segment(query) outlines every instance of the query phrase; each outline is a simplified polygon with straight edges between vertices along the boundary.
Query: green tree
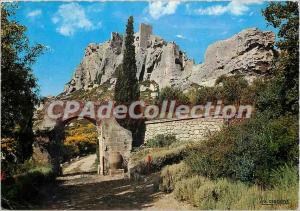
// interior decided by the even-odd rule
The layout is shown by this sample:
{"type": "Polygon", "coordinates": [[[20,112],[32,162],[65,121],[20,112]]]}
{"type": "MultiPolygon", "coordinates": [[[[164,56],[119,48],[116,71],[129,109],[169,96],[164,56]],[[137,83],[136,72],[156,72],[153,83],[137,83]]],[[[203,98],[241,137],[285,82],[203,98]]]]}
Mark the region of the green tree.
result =
{"type": "Polygon", "coordinates": [[[248,88],[248,83],[243,77],[239,75],[229,76],[222,75],[217,79],[215,83],[216,85],[221,84],[222,84],[221,92],[224,102],[224,104],[240,104],[240,102],[246,88],[248,88]]]}
{"type": "Polygon", "coordinates": [[[117,104],[128,104],[139,99],[139,87],[137,77],[136,78],[137,71],[135,55],[134,37],[133,18],[134,17],[130,16],[126,28],[125,43],[125,47],[122,66],[119,67],[117,71],[117,79],[114,98],[117,104]]]}
{"type": "MultiPolygon", "coordinates": [[[[117,75],[117,80],[115,88],[114,98],[117,105],[123,104],[124,105],[128,105],[132,102],[139,100],[140,93],[139,92],[139,86],[138,81],[136,76],[137,72],[136,62],[135,55],[134,36],[134,32],[133,23],[134,21],[132,16],[130,16],[126,28],[125,43],[125,47],[123,55],[123,61],[122,65],[118,67],[116,71],[117,75]]],[[[133,140],[133,145],[138,146],[142,143],[145,125],[143,120],[135,120],[128,117],[127,119],[123,120],[117,120],[121,125],[132,132],[133,140]]]]}
{"type": "Polygon", "coordinates": [[[278,83],[281,87],[279,91],[280,97],[280,102],[283,111],[294,114],[298,114],[299,81],[299,17],[298,2],[286,1],[288,2],[273,2],[269,4],[267,8],[263,12],[265,18],[273,27],[278,28],[278,40],[276,45],[280,50],[280,56],[276,66],[274,69],[277,77],[275,83],[278,83]]]}
{"type": "Polygon", "coordinates": [[[1,120],[1,133],[2,137],[13,137],[17,146],[17,156],[22,161],[30,156],[32,145],[32,118],[35,104],[38,102],[38,92],[36,80],[32,72],[31,66],[36,60],[37,56],[41,54],[44,48],[42,45],[38,44],[34,46],[30,46],[29,39],[25,36],[26,27],[11,19],[15,13],[16,7],[15,5],[7,4],[1,4],[1,69],[1,75],[2,79],[1,88],[1,107],[2,111],[1,120]]]}

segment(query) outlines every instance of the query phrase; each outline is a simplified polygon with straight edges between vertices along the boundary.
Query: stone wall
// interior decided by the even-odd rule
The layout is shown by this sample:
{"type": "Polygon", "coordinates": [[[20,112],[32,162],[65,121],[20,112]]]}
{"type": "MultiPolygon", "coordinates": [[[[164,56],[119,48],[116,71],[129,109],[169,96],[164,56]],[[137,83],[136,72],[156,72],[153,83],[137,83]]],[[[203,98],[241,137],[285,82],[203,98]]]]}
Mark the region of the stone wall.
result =
{"type": "Polygon", "coordinates": [[[102,174],[108,174],[109,169],[111,169],[109,158],[111,153],[119,153],[121,156],[123,160],[122,168],[126,171],[127,171],[127,167],[130,156],[130,154],[132,147],[132,135],[130,131],[120,126],[117,121],[113,118],[109,119],[107,119],[103,120],[101,126],[100,124],[101,135],[99,144],[100,160],[102,160],[102,174]]]}
{"type": "Polygon", "coordinates": [[[220,118],[204,118],[194,119],[188,118],[190,119],[171,119],[159,120],[147,121],[146,123],[145,142],[159,134],[168,135],[166,134],[171,134],[175,135],[177,139],[181,141],[198,140],[202,140],[214,132],[219,131],[224,124],[224,120],[220,118]]]}

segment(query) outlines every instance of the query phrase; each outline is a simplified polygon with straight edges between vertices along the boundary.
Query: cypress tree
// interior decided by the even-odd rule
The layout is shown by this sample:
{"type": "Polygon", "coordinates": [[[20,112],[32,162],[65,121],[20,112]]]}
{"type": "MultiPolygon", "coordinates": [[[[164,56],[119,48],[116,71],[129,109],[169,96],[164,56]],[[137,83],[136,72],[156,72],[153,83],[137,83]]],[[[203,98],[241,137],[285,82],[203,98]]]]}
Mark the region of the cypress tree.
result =
{"type": "MultiPolygon", "coordinates": [[[[134,37],[133,18],[134,17],[130,16],[126,28],[126,34],[124,39],[125,41],[125,48],[123,54],[123,63],[116,69],[117,77],[117,81],[116,83],[114,97],[116,105],[121,105],[119,104],[128,105],[133,102],[139,100],[139,86],[137,76],[136,78],[137,71],[135,55],[134,37]]],[[[132,132],[133,140],[133,146],[138,146],[142,143],[144,134],[145,127],[144,120],[136,120],[128,118],[126,119],[118,120],[119,124],[132,132]]]]}
{"type": "Polygon", "coordinates": [[[138,81],[136,77],[137,70],[136,63],[135,54],[134,37],[133,18],[134,17],[130,16],[126,27],[125,44],[125,49],[123,55],[123,62],[121,66],[117,68],[117,80],[115,88],[115,93],[114,97],[117,104],[128,104],[139,99],[139,90],[138,81]]]}

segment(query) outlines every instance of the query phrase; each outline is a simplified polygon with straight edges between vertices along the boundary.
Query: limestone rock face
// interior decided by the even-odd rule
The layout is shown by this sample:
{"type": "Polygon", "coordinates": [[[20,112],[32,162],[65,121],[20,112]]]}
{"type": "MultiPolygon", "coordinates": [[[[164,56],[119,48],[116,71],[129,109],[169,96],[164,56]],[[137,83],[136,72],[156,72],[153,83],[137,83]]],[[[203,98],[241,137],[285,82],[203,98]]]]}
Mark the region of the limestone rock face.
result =
{"type": "MultiPolygon", "coordinates": [[[[269,31],[263,32],[255,28],[247,29],[226,40],[217,42],[209,46],[205,55],[205,62],[202,64],[194,64],[193,60],[188,58],[186,54],[173,42],[168,42],[159,37],[152,34],[152,26],[141,23],[139,31],[135,35],[135,47],[137,71],[137,77],[139,81],[151,80],[157,83],[160,89],[167,86],[173,86],[181,88],[183,90],[189,88],[192,83],[207,86],[212,86],[217,78],[224,74],[230,75],[238,73],[243,74],[248,78],[254,77],[265,74],[270,68],[273,59],[276,53],[273,47],[275,40],[275,36],[273,32],[269,31]]],[[[114,85],[116,81],[116,69],[122,62],[124,46],[123,36],[118,33],[113,32],[109,41],[101,44],[89,44],[85,51],[84,58],[77,68],[70,82],[65,85],[64,93],[67,94],[82,89],[87,90],[98,85],[101,85],[107,81],[114,85]]]]}
{"type": "MultiPolygon", "coordinates": [[[[166,42],[161,38],[152,34],[152,27],[145,24],[140,24],[140,30],[135,35],[135,47],[137,71],[137,77],[139,81],[152,80],[159,84],[160,88],[167,86],[176,86],[178,81],[181,80],[183,73],[187,67],[191,68],[194,63],[184,54],[174,42],[166,42]]],[[[89,44],[85,51],[83,59],[77,68],[70,82],[65,85],[64,93],[68,94],[76,90],[82,89],[87,90],[96,84],[100,85],[108,81],[113,81],[115,84],[115,70],[122,62],[124,46],[123,36],[118,33],[113,32],[109,41],[101,44],[89,44]]]]}
{"type": "Polygon", "coordinates": [[[195,65],[189,80],[200,85],[207,85],[209,86],[214,85],[214,81],[220,76],[224,74],[242,74],[248,77],[256,76],[265,74],[270,69],[272,61],[276,53],[274,49],[275,36],[273,32],[269,31],[263,32],[255,28],[251,28],[245,30],[226,40],[217,42],[209,46],[205,55],[205,61],[203,64],[195,65]]]}
{"type": "Polygon", "coordinates": [[[117,33],[112,33],[110,40],[106,42],[99,45],[95,44],[96,43],[89,44],[85,51],[84,57],[82,61],[77,68],[70,82],[65,85],[64,93],[70,93],[76,90],[92,88],[96,84],[102,84],[112,78],[116,68],[122,61],[122,53],[121,55],[122,48],[122,41],[123,39],[121,35],[117,33]]]}

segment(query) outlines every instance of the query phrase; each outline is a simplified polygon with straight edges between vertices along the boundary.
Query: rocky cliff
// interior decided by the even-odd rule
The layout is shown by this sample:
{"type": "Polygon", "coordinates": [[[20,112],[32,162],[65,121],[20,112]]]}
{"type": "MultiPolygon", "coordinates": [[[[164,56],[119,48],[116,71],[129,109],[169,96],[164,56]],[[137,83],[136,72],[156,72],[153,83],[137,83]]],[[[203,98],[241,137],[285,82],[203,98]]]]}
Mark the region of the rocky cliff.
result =
{"type": "MultiPolygon", "coordinates": [[[[135,42],[137,69],[137,78],[141,81],[155,81],[158,85],[160,89],[166,86],[175,86],[186,90],[190,85],[195,84],[209,86],[213,85],[215,80],[221,75],[226,74],[234,74],[238,73],[243,74],[249,79],[267,73],[270,68],[272,60],[275,55],[274,45],[275,39],[274,33],[270,31],[263,32],[255,28],[247,29],[226,40],[217,42],[209,46],[205,55],[205,62],[202,64],[196,64],[173,42],[168,42],[159,37],[152,34],[152,27],[145,24],[141,24],[139,30],[135,35],[135,42]]],[[[64,93],[67,94],[79,90],[86,90],[109,82],[112,89],[116,81],[115,74],[116,69],[122,62],[123,43],[123,37],[120,33],[112,32],[110,41],[100,44],[89,44],[85,51],[85,56],[77,68],[70,82],[65,85],[64,93]]]]}
{"type": "Polygon", "coordinates": [[[193,66],[192,74],[189,78],[190,81],[202,85],[213,85],[215,80],[220,76],[224,74],[242,74],[250,79],[256,76],[263,75],[267,73],[270,70],[272,61],[277,52],[274,50],[275,34],[270,31],[263,32],[254,27],[243,31],[226,40],[217,42],[209,46],[205,55],[205,63],[193,66]]]}

